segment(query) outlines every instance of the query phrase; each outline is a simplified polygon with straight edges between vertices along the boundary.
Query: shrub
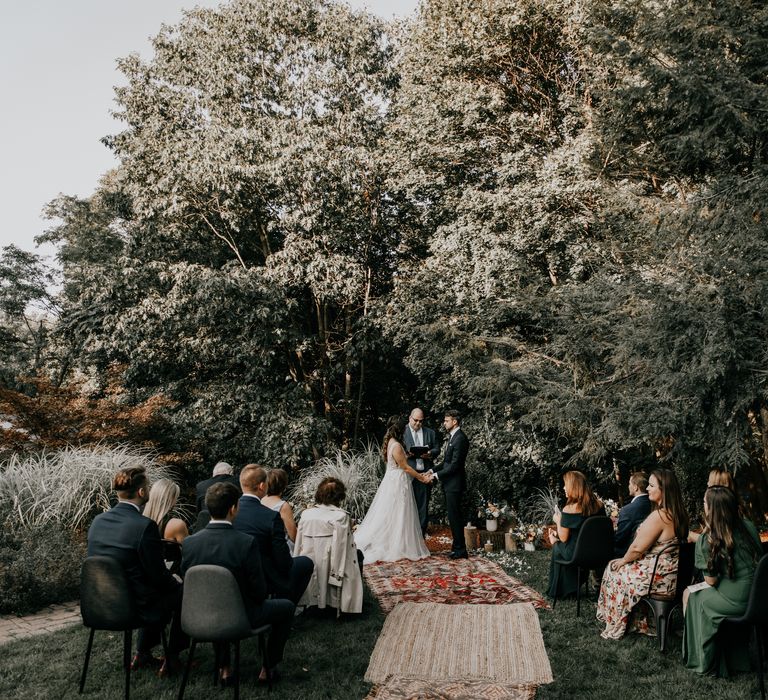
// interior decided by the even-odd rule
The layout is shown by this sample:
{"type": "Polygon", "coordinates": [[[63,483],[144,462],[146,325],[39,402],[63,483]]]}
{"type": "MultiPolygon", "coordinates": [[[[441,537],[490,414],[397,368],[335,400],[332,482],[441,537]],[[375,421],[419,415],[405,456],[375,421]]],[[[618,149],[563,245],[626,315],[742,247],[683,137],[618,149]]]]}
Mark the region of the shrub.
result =
{"type": "Polygon", "coordinates": [[[16,529],[5,526],[0,534],[0,614],[10,613],[23,614],[33,612],[47,605],[78,599],[79,576],[81,565],[86,553],[86,543],[65,530],[44,526],[16,529]]]}
{"type": "Polygon", "coordinates": [[[6,464],[0,465],[0,511],[8,514],[8,522],[27,528],[46,525],[77,531],[86,529],[95,514],[109,509],[114,499],[111,490],[111,481],[115,471],[128,466],[145,466],[152,481],[162,478],[170,478],[170,469],[155,463],[152,452],[124,445],[120,446],[70,447],[52,452],[45,451],[21,457],[15,454],[6,464]]]}
{"type": "Polygon", "coordinates": [[[370,443],[363,451],[347,451],[337,450],[334,456],[326,457],[319,460],[311,467],[303,471],[298,480],[288,489],[288,496],[295,504],[297,513],[313,504],[315,492],[321,480],[327,477],[336,477],[345,484],[347,496],[343,506],[357,522],[362,520],[375,494],[379,484],[379,472],[382,462],[381,454],[376,444],[370,443]]]}

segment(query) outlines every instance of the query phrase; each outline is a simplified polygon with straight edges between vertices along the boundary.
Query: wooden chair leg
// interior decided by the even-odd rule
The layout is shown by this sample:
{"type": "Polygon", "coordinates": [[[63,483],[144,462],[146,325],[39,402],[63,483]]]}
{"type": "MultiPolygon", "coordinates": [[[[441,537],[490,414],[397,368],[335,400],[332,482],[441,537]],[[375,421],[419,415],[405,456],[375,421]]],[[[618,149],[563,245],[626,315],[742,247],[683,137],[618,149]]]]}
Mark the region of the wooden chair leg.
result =
{"type": "Polygon", "coordinates": [[[131,662],[132,630],[124,630],[123,658],[125,677],[125,690],[124,694],[125,700],[129,700],[130,688],[131,662]]]}
{"type": "Polygon", "coordinates": [[[179,693],[178,700],[183,700],[184,691],[189,677],[193,657],[196,646],[197,641],[193,638],[191,641],[191,643],[186,666],[185,664],[185,668],[179,693]]]}
{"type": "Polygon", "coordinates": [[[93,641],[95,633],[95,629],[91,627],[87,646],[86,653],[80,681],[79,692],[81,695],[83,692],[85,683],[91,654],[93,641]]]}

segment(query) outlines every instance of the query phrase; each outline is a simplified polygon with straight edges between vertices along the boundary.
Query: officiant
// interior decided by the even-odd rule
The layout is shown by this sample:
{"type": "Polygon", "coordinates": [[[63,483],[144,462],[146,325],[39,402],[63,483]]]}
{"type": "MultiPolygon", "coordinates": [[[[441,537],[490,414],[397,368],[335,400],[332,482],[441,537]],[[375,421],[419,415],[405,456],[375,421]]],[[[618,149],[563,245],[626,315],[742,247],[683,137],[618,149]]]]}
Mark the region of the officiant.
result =
{"type": "MultiPolygon", "coordinates": [[[[433,466],[434,460],[440,452],[435,431],[428,427],[424,426],[424,414],[421,408],[414,408],[410,414],[408,425],[405,430],[404,439],[408,464],[418,472],[424,472],[430,470],[433,466]]],[[[412,483],[422,534],[426,536],[429,518],[428,509],[432,486],[431,482],[426,484],[414,479],[412,483]]]]}

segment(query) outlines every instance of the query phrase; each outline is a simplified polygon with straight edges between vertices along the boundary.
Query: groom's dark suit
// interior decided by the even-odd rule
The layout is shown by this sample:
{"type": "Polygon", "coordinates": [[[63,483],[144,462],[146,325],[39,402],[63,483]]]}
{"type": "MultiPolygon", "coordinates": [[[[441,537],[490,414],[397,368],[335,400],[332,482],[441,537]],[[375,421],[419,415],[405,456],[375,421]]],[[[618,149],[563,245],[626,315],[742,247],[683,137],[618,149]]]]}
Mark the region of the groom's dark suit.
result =
{"type": "MultiPolygon", "coordinates": [[[[423,483],[417,479],[412,479],[412,485],[417,507],[422,534],[426,534],[428,523],[428,508],[432,485],[423,483]]],[[[430,469],[439,453],[439,447],[435,431],[426,427],[422,427],[422,445],[429,447],[430,460],[421,460],[423,465],[420,470],[415,457],[407,458],[407,462],[414,470],[423,472],[430,469]]],[[[410,452],[411,448],[415,445],[413,432],[411,426],[407,425],[404,432],[404,441],[406,452],[410,452]]]]}
{"type": "Polygon", "coordinates": [[[213,522],[197,533],[186,538],[182,545],[182,558],[181,571],[183,575],[190,567],[205,564],[225,567],[232,572],[239,586],[251,625],[257,627],[266,624],[272,625],[267,648],[268,664],[272,669],[282,658],[294,613],[294,605],[288,600],[283,599],[267,600],[267,591],[258,544],[252,536],[235,530],[230,523],[213,522]]]}
{"type": "Polygon", "coordinates": [[[443,488],[446,501],[446,508],[453,539],[452,549],[453,555],[466,556],[467,552],[464,537],[464,522],[461,504],[463,495],[466,489],[466,480],[465,463],[470,443],[461,428],[457,428],[448,440],[442,466],[435,473],[443,488]]]}

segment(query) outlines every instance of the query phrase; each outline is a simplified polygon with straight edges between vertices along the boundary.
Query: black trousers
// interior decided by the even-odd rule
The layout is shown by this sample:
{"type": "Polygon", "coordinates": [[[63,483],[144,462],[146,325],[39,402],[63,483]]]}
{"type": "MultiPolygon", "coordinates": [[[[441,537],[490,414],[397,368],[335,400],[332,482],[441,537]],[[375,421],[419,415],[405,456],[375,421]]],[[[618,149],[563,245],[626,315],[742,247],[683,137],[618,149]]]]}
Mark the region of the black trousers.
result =
{"type": "Polygon", "coordinates": [[[314,563],[311,558],[304,556],[293,557],[291,569],[288,578],[287,585],[280,586],[273,583],[268,582],[268,592],[279,598],[286,598],[292,602],[294,606],[297,605],[307,587],[312,575],[314,567],[314,563]]]}
{"type": "Polygon", "coordinates": [[[463,496],[463,491],[444,491],[446,503],[447,514],[453,539],[452,548],[452,552],[462,555],[467,554],[466,545],[464,535],[464,515],[462,506],[463,496]]]}
{"type": "MultiPolygon", "coordinates": [[[[265,601],[259,606],[248,611],[249,620],[253,628],[268,624],[272,624],[272,629],[267,640],[267,661],[269,669],[273,669],[283,658],[284,649],[290,634],[291,626],[294,617],[295,605],[287,599],[271,599],[265,601]]],[[[219,662],[220,667],[230,666],[230,652],[231,644],[221,642],[218,646],[219,662]]]]}
{"type": "Polygon", "coordinates": [[[166,624],[170,621],[170,628],[168,642],[168,655],[176,655],[181,651],[189,646],[189,638],[181,629],[181,609],[183,588],[180,584],[178,587],[161,595],[154,606],[148,610],[140,611],[140,617],[147,623],[145,627],[140,628],[137,637],[137,652],[142,653],[150,653],[153,647],[160,643],[162,632],[166,624]]]}
{"type": "Polygon", "coordinates": [[[413,478],[412,484],[422,535],[426,535],[429,519],[428,510],[430,497],[432,488],[432,484],[425,484],[413,478]]]}

